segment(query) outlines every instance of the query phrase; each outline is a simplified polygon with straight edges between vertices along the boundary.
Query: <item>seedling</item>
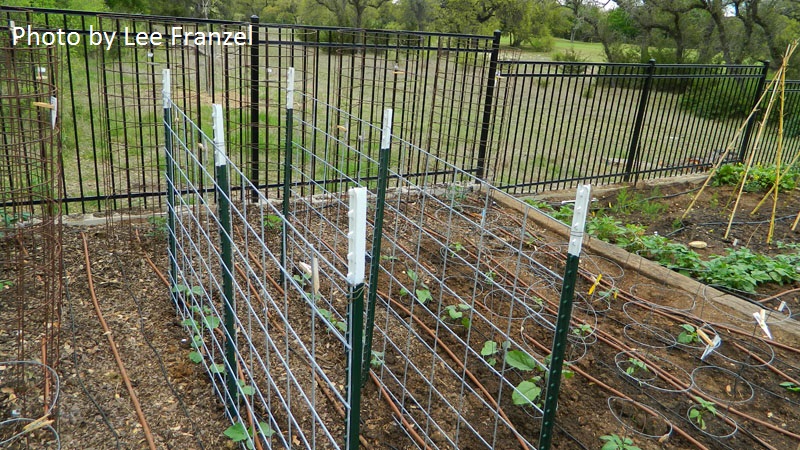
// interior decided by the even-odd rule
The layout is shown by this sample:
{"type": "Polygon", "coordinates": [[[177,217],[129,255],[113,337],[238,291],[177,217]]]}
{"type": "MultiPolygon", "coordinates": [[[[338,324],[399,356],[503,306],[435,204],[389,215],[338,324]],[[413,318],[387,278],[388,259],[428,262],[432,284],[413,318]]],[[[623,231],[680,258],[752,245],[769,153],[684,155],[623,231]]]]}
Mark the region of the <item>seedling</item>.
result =
{"type": "Polygon", "coordinates": [[[452,254],[458,253],[464,250],[464,246],[459,242],[455,242],[451,244],[450,243],[449,248],[452,254]]]}
{"type": "Polygon", "coordinates": [[[714,417],[717,414],[715,406],[713,402],[706,401],[699,397],[695,396],[694,399],[698,402],[698,406],[696,406],[690,410],[689,415],[690,420],[694,420],[700,428],[701,430],[705,430],[707,428],[705,418],[704,420],[704,415],[708,413],[712,414],[714,417]]]}
{"type": "Polygon", "coordinates": [[[480,353],[486,360],[490,366],[494,367],[497,362],[496,356],[499,352],[497,342],[491,340],[485,341],[480,353]]]}
{"type": "MultiPolygon", "coordinates": [[[[428,287],[419,277],[416,272],[410,269],[407,269],[406,273],[411,280],[418,287],[415,289],[416,299],[417,301],[424,305],[429,301],[433,299],[432,295],[428,287]]],[[[407,295],[410,293],[404,288],[400,292],[401,296],[407,295]]]]}
{"type": "Polygon", "coordinates": [[[695,327],[689,324],[683,324],[679,326],[684,330],[678,335],[677,340],[679,343],[687,345],[694,343],[699,343],[700,339],[698,335],[695,327]]]}
{"type": "Polygon", "coordinates": [[[485,273],[484,274],[484,279],[485,283],[491,285],[495,283],[495,281],[496,273],[492,270],[490,270],[485,273]]]}
{"type": "Polygon", "coordinates": [[[189,286],[182,284],[178,284],[173,287],[171,291],[182,295],[189,294],[196,296],[201,296],[204,292],[203,287],[199,285],[189,287],[189,286]]]}
{"type": "MultiPolygon", "coordinates": [[[[223,434],[232,440],[232,442],[237,443],[242,441],[246,441],[246,447],[251,450],[254,449],[253,437],[255,433],[253,427],[246,427],[243,423],[239,422],[225,429],[223,434]]],[[[261,421],[258,424],[259,432],[267,438],[271,437],[275,432],[271,428],[268,423],[261,421]]]]}
{"type": "Polygon", "coordinates": [[[155,235],[164,236],[167,234],[167,216],[151,216],[147,218],[147,222],[153,227],[153,230],[147,233],[148,236],[157,236],[155,235]]]}
{"type": "Polygon", "coordinates": [[[610,435],[605,435],[600,437],[601,441],[605,441],[605,443],[601,448],[601,450],[641,450],[639,447],[635,446],[633,440],[627,437],[621,437],[616,434],[612,434],[610,435]]]}
{"type": "Polygon", "coordinates": [[[281,228],[282,220],[280,216],[273,214],[269,214],[264,217],[262,222],[265,227],[270,230],[277,230],[281,228]]]}
{"type": "Polygon", "coordinates": [[[450,319],[455,320],[459,320],[460,318],[461,323],[465,328],[469,328],[471,324],[469,317],[465,316],[464,312],[471,310],[471,306],[463,303],[456,305],[450,305],[445,308],[445,310],[450,319]]]}
{"type": "Polygon", "coordinates": [[[525,380],[519,383],[519,384],[512,393],[512,400],[515,405],[537,405],[543,390],[535,383],[541,381],[541,376],[535,376],[529,380],[525,380]]]}
{"type": "Polygon", "coordinates": [[[255,394],[255,388],[252,386],[248,385],[245,381],[240,379],[239,381],[238,379],[238,384],[242,393],[242,394],[246,395],[251,396],[255,394]]]}
{"type": "Polygon", "coordinates": [[[632,357],[627,360],[630,364],[625,371],[629,376],[632,376],[639,370],[646,372],[649,372],[649,369],[645,363],[640,360],[632,357]]]}
{"type": "Polygon", "coordinates": [[[324,319],[342,332],[346,332],[347,328],[347,323],[343,321],[339,321],[332,313],[332,312],[326,309],[318,308],[317,311],[324,319]]]}
{"type": "Polygon", "coordinates": [[[292,279],[296,281],[300,286],[300,287],[304,287],[309,281],[311,277],[309,274],[304,273],[302,274],[296,274],[292,276],[292,279]]]}
{"type": "Polygon", "coordinates": [[[385,362],[385,353],[372,350],[371,353],[370,365],[375,368],[381,367],[385,362]]]}
{"type": "Polygon", "coordinates": [[[792,382],[784,382],[780,383],[780,386],[791,392],[797,393],[800,392],[800,386],[792,382]]]}
{"type": "Polygon", "coordinates": [[[593,332],[593,328],[588,324],[581,324],[578,326],[573,328],[571,333],[580,338],[583,338],[589,335],[593,332]]]}

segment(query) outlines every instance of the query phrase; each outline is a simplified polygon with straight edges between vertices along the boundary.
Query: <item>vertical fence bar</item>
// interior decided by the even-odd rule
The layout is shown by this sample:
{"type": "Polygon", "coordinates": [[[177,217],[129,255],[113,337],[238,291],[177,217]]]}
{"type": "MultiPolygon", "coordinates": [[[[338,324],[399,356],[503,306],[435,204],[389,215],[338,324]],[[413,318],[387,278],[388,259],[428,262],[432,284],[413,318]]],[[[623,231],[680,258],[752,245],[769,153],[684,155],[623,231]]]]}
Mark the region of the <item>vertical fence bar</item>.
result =
{"type": "MultiPolygon", "coordinates": [[[[281,249],[281,264],[284,269],[287,269],[287,224],[289,212],[289,204],[291,192],[292,167],[293,133],[293,113],[294,91],[294,79],[295,71],[294,67],[289,67],[287,71],[286,117],[286,125],[285,148],[282,212],[283,217],[282,226],[281,249]]],[[[280,275],[282,284],[285,278],[283,269],[280,275]]]]}
{"type": "Polygon", "coordinates": [[[225,374],[226,388],[230,402],[227,406],[230,416],[235,417],[238,406],[238,400],[236,354],[235,311],[233,292],[233,277],[232,232],[230,194],[230,188],[226,154],[223,122],[224,118],[221,104],[212,104],[212,113],[214,140],[214,150],[215,170],[218,204],[218,213],[220,224],[220,235],[223,302],[224,312],[223,318],[225,333],[224,351],[226,362],[225,374]]]}
{"type": "MultiPolygon", "coordinates": [[[[490,131],[490,127],[492,119],[492,107],[494,102],[494,98],[496,82],[496,75],[499,57],[499,52],[501,35],[501,31],[497,30],[493,34],[492,50],[489,67],[486,93],[484,99],[483,115],[481,123],[481,129],[477,159],[478,166],[476,174],[477,178],[483,179],[485,175],[485,163],[490,131]]],[[[464,167],[465,171],[468,168],[464,167]]]]}
{"type": "Polygon", "coordinates": [[[578,268],[588,206],[591,196],[591,185],[578,186],[570,235],[570,239],[562,289],[548,373],[542,424],[539,442],[539,450],[549,450],[552,440],[552,433],[554,425],[564,357],[572,311],[575,283],[577,279],[578,268]]]}
{"type": "Polygon", "coordinates": [[[260,137],[259,128],[259,54],[260,30],[258,26],[259,18],[256,14],[250,17],[251,26],[253,26],[256,35],[250,47],[250,124],[251,182],[254,187],[251,197],[254,202],[258,199],[258,188],[260,179],[259,162],[259,141],[260,137]]]}
{"type": "Polygon", "coordinates": [[[655,59],[650,59],[647,68],[647,74],[637,110],[633,133],[629,147],[623,180],[625,182],[630,181],[630,177],[634,169],[634,164],[638,157],[639,141],[650,91],[652,86],[653,79],[655,68],[655,59]]]}
{"type": "Polygon", "coordinates": [[[364,295],[364,285],[366,246],[366,229],[367,189],[363,187],[349,189],[350,208],[348,212],[349,223],[348,240],[348,269],[347,280],[350,287],[350,302],[348,306],[348,330],[347,334],[349,350],[348,357],[348,374],[347,401],[349,407],[346,428],[346,449],[351,450],[359,450],[360,405],[362,378],[363,332],[364,295]]]}
{"type": "Polygon", "coordinates": [[[177,281],[177,256],[176,233],[175,227],[176,223],[174,179],[174,164],[172,132],[171,86],[170,69],[163,69],[162,74],[162,90],[165,138],[166,179],[167,195],[167,217],[168,239],[168,255],[170,262],[170,285],[171,299],[177,308],[178,302],[178,293],[176,289],[177,281]]]}
{"type": "MultiPolygon", "coordinates": [[[[391,137],[391,130],[393,113],[392,109],[385,109],[383,119],[383,125],[379,158],[379,165],[378,182],[376,196],[376,204],[370,266],[369,287],[367,301],[367,314],[365,330],[363,361],[364,368],[363,373],[367,373],[371,359],[371,355],[376,301],[379,275],[384,213],[386,191],[388,182],[388,171],[391,137]]],[[[366,380],[366,375],[362,381],[362,388],[366,380]]]]}
{"type": "MultiPolygon", "coordinates": [[[[738,161],[743,162],[745,159],[753,127],[758,120],[757,114],[751,115],[745,128],[739,150],[738,161]]],[[[765,88],[769,66],[769,61],[763,61],[762,64],[763,64],[760,76],[756,90],[754,94],[753,105],[752,109],[759,107],[758,103],[765,88]]]]}

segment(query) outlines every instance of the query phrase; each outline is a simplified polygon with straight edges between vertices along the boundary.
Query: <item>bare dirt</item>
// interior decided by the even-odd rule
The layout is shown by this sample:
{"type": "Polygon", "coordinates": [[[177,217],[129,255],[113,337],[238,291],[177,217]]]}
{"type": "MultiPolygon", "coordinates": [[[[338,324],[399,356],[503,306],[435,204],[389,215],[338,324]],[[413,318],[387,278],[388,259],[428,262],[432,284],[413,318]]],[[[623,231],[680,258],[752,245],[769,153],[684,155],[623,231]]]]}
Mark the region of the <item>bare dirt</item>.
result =
{"type": "MultiPolygon", "coordinates": [[[[554,449],[600,448],[602,435],[629,436],[641,449],[728,448],[741,449],[755,447],[794,449],[800,442],[800,394],[780,388],[779,383],[800,378],[800,354],[796,348],[768,344],[755,330],[738,333],[725,313],[718,314],[717,324],[700,321],[691,313],[699,308],[714,308],[700,293],[690,293],[690,300],[655,281],[630,272],[598,255],[585,254],[577,290],[580,296],[573,315],[593,328],[592,336],[573,336],[566,353],[575,377],[563,379],[554,449]],[[708,434],[726,428],[709,417],[705,431],[686,418],[698,395],[708,397],[738,425],[732,435],[721,440],[708,434]],[[684,323],[721,337],[725,344],[701,362],[702,343],[678,344],[675,339],[684,323]],[[646,362],[654,374],[640,372],[626,375],[632,357],[646,362]],[[605,280],[589,293],[598,273],[606,273],[605,280]],[[613,287],[619,291],[617,297],[599,295],[613,287]]],[[[158,449],[213,449],[236,448],[222,433],[230,425],[205,373],[187,359],[187,333],[178,321],[167,288],[147,261],[148,256],[162,272],[166,270],[165,237],[146,222],[84,228],[65,227],[63,247],[66,291],[62,313],[58,434],[64,449],[147,449],[143,429],[108,341],[112,337],[158,449]],[[111,332],[103,331],[89,289],[81,232],[86,233],[98,307],[111,332]]],[[[764,243],[767,226],[763,216],[747,216],[757,200],[751,194],[743,200],[730,238],[723,238],[732,191],[716,188],[702,195],[697,208],[677,227],[674,219],[682,214],[696,185],[661,186],[656,193],[669,208],[657,219],[633,214],[620,220],[650,224],[647,231],[670,235],[681,242],[700,240],[709,243],[703,254],[722,253],[736,243],[770,254],[787,251],[764,243]]],[[[492,283],[453,283],[453,289],[465,298],[474,297],[476,287],[485,293],[474,307],[501,324],[512,324],[515,337],[528,345],[522,349],[541,360],[549,353],[553,332],[537,320],[556,314],[557,294],[547,282],[532,291],[545,300],[538,316],[517,316],[507,302],[488,296],[492,283]]],[[[473,347],[488,339],[503,340],[489,324],[474,320],[469,330],[459,324],[442,322],[442,304],[403,312],[404,302],[396,292],[387,292],[384,299],[413,322],[425,342],[443,354],[442,343],[457,355],[464,355],[463,338],[473,347]],[[425,328],[448,331],[426,333],[425,328]]],[[[363,436],[371,448],[403,449],[416,448],[376,386],[368,382],[364,395],[363,436]]],[[[477,436],[466,434],[459,448],[480,448],[479,437],[499,433],[494,448],[522,448],[512,431],[494,429],[477,403],[467,402],[462,419],[476,428],[477,436]]],[[[463,382],[497,393],[503,377],[517,383],[537,375],[508,367],[500,375],[481,359],[470,358],[464,368],[475,377],[463,382]]],[[[539,229],[529,231],[537,238],[523,247],[556,273],[563,272],[563,238],[539,229]]],[[[542,418],[533,407],[514,405],[506,394],[499,404],[519,434],[535,443],[542,418]]],[[[800,208],[800,195],[785,195],[778,213],[775,240],[797,242],[797,234],[787,228],[800,208]]],[[[531,274],[497,271],[497,284],[519,277],[521,282],[534,287],[543,280],[531,274]]],[[[426,242],[420,252],[431,266],[441,263],[441,249],[426,242]]],[[[44,433],[35,440],[12,443],[8,448],[51,448],[44,433]]],[[[463,380],[441,376],[436,387],[446,392],[459,392],[463,380]]],[[[452,265],[444,276],[472,277],[476,274],[452,265]]],[[[514,213],[497,209],[503,225],[514,227],[514,213]]],[[[409,377],[408,390],[427,391],[429,385],[409,377]]],[[[329,401],[321,414],[335,423],[338,413],[329,401]]],[[[769,286],[759,293],[769,295],[798,286],[769,286]]],[[[322,353],[319,357],[333,365],[342,360],[338,355],[322,353]]],[[[385,365],[402,364],[397,355],[387,354],[385,365]]],[[[457,239],[469,247],[475,237],[465,233],[457,239]]],[[[800,310],[797,296],[786,295],[790,307],[800,310]]],[[[599,205],[615,201],[615,194],[598,197],[599,205]]],[[[13,400],[6,390],[0,397],[4,406],[13,400]]],[[[431,440],[445,447],[443,436],[430,435],[431,440]]],[[[440,405],[433,405],[427,414],[438,417],[440,405]]],[[[425,358],[418,348],[408,354],[425,358]]],[[[13,348],[2,348],[2,355],[11,355],[13,348]]],[[[653,189],[639,191],[649,198],[653,189]]]]}

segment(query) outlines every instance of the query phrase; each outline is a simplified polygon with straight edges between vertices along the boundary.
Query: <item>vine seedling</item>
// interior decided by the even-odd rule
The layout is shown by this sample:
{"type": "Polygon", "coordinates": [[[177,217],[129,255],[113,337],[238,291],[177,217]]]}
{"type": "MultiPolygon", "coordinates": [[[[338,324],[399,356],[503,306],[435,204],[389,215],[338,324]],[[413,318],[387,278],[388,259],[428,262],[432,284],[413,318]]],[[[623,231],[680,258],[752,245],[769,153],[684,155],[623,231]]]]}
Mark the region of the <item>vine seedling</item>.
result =
{"type": "Polygon", "coordinates": [[[581,324],[578,326],[573,328],[572,331],[573,334],[578,337],[581,338],[585,337],[589,335],[593,332],[593,328],[588,324],[581,324]]]}
{"type": "MultiPolygon", "coordinates": [[[[415,271],[411,269],[407,269],[406,274],[417,287],[415,290],[416,298],[417,301],[424,305],[429,301],[433,299],[432,295],[428,286],[420,279],[418,275],[415,271]]],[[[404,287],[400,293],[401,296],[410,294],[404,287]]]]}
{"type": "Polygon", "coordinates": [[[647,366],[643,361],[632,357],[627,360],[630,364],[625,371],[629,376],[632,376],[639,370],[646,372],[650,372],[647,366]]]}
{"type": "Polygon", "coordinates": [[[445,308],[447,315],[442,317],[448,317],[453,320],[459,320],[460,318],[461,323],[465,328],[469,328],[471,324],[469,317],[465,316],[464,313],[470,310],[472,306],[462,303],[456,305],[450,305],[445,308]]]}
{"type": "Polygon", "coordinates": [[[627,437],[621,437],[616,434],[609,435],[604,435],[599,438],[606,443],[601,447],[601,450],[641,450],[639,447],[635,446],[633,440],[627,437]]]}
{"type": "Polygon", "coordinates": [[[707,428],[704,416],[707,412],[715,416],[717,414],[715,406],[713,402],[706,401],[699,397],[695,396],[694,399],[698,402],[699,408],[697,406],[690,410],[689,415],[690,420],[694,420],[700,428],[701,430],[705,430],[707,428]]]}
{"type": "Polygon", "coordinates": [[[689,324],[683,324],[679,326],[684,330],[677,336],[677,341],[682,344],[686,344],[699,343],[700,339],[698,335],[695,327],[689,324]]]}
{"type": "MultiPolygon", "coordinates": [[[[226,436],[233,442],[236,443],[247,440],[246,447],[251,450],[254,449],[253,437],[255,433],[253,427],[246,427],[243,423],[239,422],[227,428],[223,433],[226,436]]],[[[258,424],[259,430],[261,434],[269,438],[275,433],[271,428],[268,423],[261,421],[258,424]]]]}
{"type": "Polygon", "coordinates": [[[381,352],[373,350],[372,349],[371,354],[370,365],[374,368],[381,367],[385,362],[385,352],[381,352]]]}
{"type": "Polygon", "coordinates": [[[333,315],[331,311],[322,308],[318,308],[318,313],[328,322],[338,329],[343,333],[347,331],[347,323],[339,320],[333,315]]]}
{"type": "Polygon", "coordinates": [[[263,224],[267,229],[272,230],[276,230],[280,229],[282,221],[281,217],[277,215],[273,214],[267,214],[263,220],[263,224]]]}
{"type": "Polygon", "coordinates": [[[800,392],[800,386],[792,382],[784,382],[780,383],[780,386],[784,388],[790,392],[794,392],[796,393],[800,392]]]}

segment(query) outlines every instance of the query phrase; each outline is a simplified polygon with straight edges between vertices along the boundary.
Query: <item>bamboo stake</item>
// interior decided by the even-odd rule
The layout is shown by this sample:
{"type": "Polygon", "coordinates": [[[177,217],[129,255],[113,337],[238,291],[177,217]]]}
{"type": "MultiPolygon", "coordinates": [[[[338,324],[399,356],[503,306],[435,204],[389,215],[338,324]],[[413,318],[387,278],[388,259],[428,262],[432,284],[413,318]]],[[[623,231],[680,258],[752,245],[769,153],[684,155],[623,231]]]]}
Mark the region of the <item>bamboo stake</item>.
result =
{"type": "MultiPolygon", "coordinates": [[[[781,175],[780,174],[781,178],[785,177],[788,173],[795,165],[800,157],[800,152],[797,152],[794,156],[789,164],[785,166],[781,175]]],[[[770,189],[762,198],[758,204],[753,209],[750,214],[753,215],[757,213],[760,208],[767,199],[772,193],[775,188],[774,184],[770,189]]]]}
{"type": "MultiPolygon", "coordinates": [[[[781,161],[783,145],[783,137],[785,97],[785,70],[781,70],[779,86],[780,90],[780,103],[779,110],[778,133],[776,156],[776,162],[774,188],[773,202],[766,243],[770,244],[774,235],[775,221],[779,192],[780,192],[781,168],[781,161]]],[[[785,67],[794,49],[790,45],[787,49],[783,62],[783,67],[785,67]]]]}
{"type": "MultiPolygon", "coordinates": [[[[766,125],[774,104],[777,90],[776,80],[779,78],[776,76],[770,84],[772,88],[772,93],[764,115],[759,125],[758,132],[755,139],[754,147],[747,159],[737,195],[724,236],[727,240],[729,236],[733,221],[740,202],[754,157],[758,150],[766,125]]],[[[785,65],[782,65],[777,74],[779,74],[785,70],[785,65]]]]}
{"type": "Polygon", "coordinates": [[[759,109],[758,107],[766,97],[766,95],[775,83],[775,79],[773,79],[768,84],[755,106],[747,117],[736,131],[733,137],[729,142],[715,164],[710,171],[706,179],[697,194],[692,200],[680,219],[683,220],[689,214],[696,202],[710,182],[727,157],[729,153],[733,148],[734,143],[739,139],[747,124],[759,109]]]}

